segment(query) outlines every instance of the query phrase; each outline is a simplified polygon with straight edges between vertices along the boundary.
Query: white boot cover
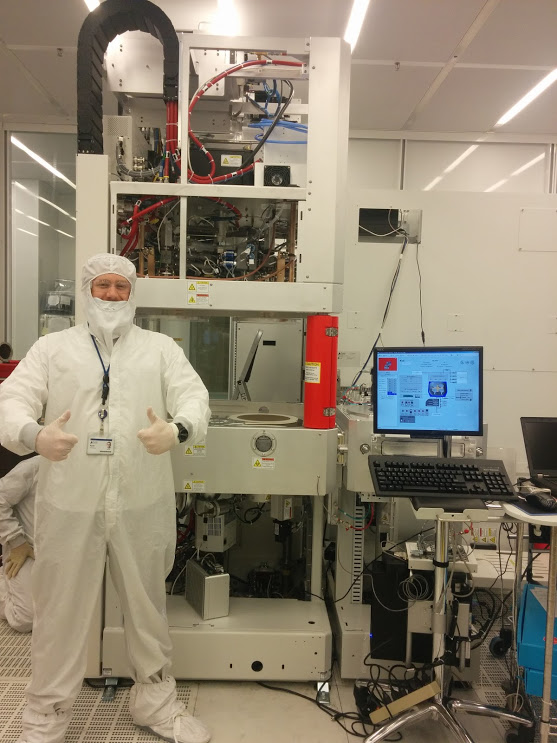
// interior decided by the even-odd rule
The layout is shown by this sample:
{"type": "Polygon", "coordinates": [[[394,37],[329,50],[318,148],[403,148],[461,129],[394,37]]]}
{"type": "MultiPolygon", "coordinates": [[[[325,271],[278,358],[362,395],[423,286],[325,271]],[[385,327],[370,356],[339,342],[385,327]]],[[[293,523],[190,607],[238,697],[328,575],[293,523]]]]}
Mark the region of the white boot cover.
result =
{"type": "Polygon", "coordinates": [[[160,683],[135,683],[130,692],[130,712],[133,719],[136,724],[147,729],[170,743],[208,743],[211,737],[210,731],[203,723],[189,714],[186,710],[185,705],[178,700],[176,694],[176,683],[174,678],[170,676],[160,683]]]}
{"type": "Polygon", "coordinates": [[[35,712],[28,707],[23,710],[22,724],[23,722],[23,731],[18,743],[63,743],[67,729],[70,723],[72,715],[72,710],[60,710],[54,713],[48,714],[43,714],[35,712]]]}

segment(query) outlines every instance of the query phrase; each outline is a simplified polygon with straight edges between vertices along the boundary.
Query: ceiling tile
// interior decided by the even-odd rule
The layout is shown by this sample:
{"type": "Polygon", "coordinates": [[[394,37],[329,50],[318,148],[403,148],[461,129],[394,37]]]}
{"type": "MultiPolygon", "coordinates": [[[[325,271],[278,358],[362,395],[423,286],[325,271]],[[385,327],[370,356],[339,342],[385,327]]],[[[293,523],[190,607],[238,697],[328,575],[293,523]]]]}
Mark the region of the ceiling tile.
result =
{"type": "Polygon", "coordinates": [[[451,58],[454,50],[484,5],[485,0],[399,0],[371,0],[359,40],[354,53],[354,58],[382,60],[445,62],[451,58]]]}
{"type": "Polygon", "coordinates": [[[557,29],[557,2],[553,0],[502,0],[479,33],[462,56],[461,61],[470,63],[517,65],[540,65],[557,66],[557,45],[555,41],[557,29]]]}
{"type": "Polygon", "coordinates": [[[423,111],[416,116],[411,129],[419,131],[441,131],[482,132],[489,131],[500,117],[528,90],[539,81],[539,72],[525,70],[476,69],[458,68],[453,70],[423,111]]]}
{"type": "Polygon", "coordinates": [[[81,26],[88,13],[84,0],[49,0],[45,2],[37,2],[37,0],[18,0],[12,3],[5,0],[2,15],[0,35],[5,43],[9,45],[18,44],[61,47],[66,46],[77,46],[77,37],[81,26]]]}
{"type": "Polygon", "coordinates": [[[403,126],[408,117],[438,74],[439,69],[435,67],[405,67],[403,64],[397,72],[394,65],[388,66],[362,65],[353,63],[351,75],[350,112],[350,129],[379,129],[396,130],[403,126]]]}

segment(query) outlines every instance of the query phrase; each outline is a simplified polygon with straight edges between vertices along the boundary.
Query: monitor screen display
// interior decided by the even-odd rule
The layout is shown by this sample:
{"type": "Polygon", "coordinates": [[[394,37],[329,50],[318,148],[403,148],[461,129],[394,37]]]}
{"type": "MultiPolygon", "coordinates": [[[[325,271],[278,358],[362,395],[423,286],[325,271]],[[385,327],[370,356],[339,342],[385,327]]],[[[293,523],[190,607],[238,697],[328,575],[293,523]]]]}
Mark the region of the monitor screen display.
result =
{"type": "Polygon", "coordinates": [[[409,434],[437,437],[449,435],[481,435],[483,414],[483,349],[478,347],[375,348],[372,376],[374,415],[374,432],[379,433],[409,434]]]}

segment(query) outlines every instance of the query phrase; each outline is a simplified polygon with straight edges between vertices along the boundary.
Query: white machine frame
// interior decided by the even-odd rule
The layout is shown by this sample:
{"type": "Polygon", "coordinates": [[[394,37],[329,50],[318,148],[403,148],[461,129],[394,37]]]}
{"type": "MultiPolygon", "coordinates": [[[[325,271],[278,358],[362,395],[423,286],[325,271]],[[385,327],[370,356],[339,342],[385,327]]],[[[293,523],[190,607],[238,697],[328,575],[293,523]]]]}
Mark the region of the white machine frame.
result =
{"type": "MultiPolygon", "coordinates": [[[[324,38],[300,39],[230,38],[192,34],[181,34],[181,85],[189,84],[191,50],[244,50],[287,54],[303,61],[303,68],[287,76],[308,80],[308,104],[295,103],[295,113],[307,114],[308,133],[305,187],[273,187],[256,185],[110,182],[108,155],[77,155],[77,191],[76,264],[79,268],[87,258],[105,248],[115,253],[118,195],[180,196],[180,225],[187,225],[188,197],[203,196],[297,202],[296,282],[214,281],[203,282],[204,302],[191,301],[198,296],[198,282],[186,278],[186,229],[181,229],[179,279],[139,278],[135,287],[138,309],[202,313],[214,311],[237,316],[255,314],[298,318],[317,313],[339,313],[342,308],[344,204],[348,139],[350,48],[342,39],[324,38]]],[[[252,468],[254,428],[210,426],[206,444],[207,457],[185,457],[181,446],[173,455],[177,488],[183,488],[184,472],[193,480],[203,480],[207,492],[221,492],[311,495],[311,600],[230,598],[230,616],[203,621],[181,596],[169,596],[167,610],[173,647],[173,672],[178,678],[219,679],[322,680],[330,675],[332,659],[332,633],[323,597],[322,553],[325,496],[336,489],[337,431],[265,426],[256,430],[274,438],[277,451],[276,466],[262,473],[252,468]],[[226,478],[217,471],[226,465],[226,478]]],[[[122,615],[108,571],[102,606],[92,628],[87,676],[129,676],[122,615]]],[[[187,148],[188,95],[180,94],[181,143],[187,148]]],[[[287,74],[251,66],[249,77],[278,78],[287,74]]],[[[288,408],[298,418],[303,417],[302,404],[288,408]]],[[[286,407],[272,402],[267,407],[272,411],[286,407]]]]}
{"type": "MultiPolygon", "coordinates": [[[[181,196],[180,209],[181,224],[186,224],[188,196],[205,196],[265,200],[274,199],[298,202],[296,282],[209,281],[209,300],[203,309],[232,313],[273,313],[300,317],[313,313],[339,313],[342,308],[344,241],[342,229],[347,162],[349,94],[349,46],[337,38],[286,39],[244,38],[231,39],[201,35],[181,34],[182,80],[189,80],[190,49],[217,49],[277,51],[307,60],[299,76],[308,80],[307,188],[234,185],[230,184],[154,183],[111,182],[109,195],[106,188],[110,178],[108,156],[79,154],[77,158],[77,191],[76,266],[106,245],[114,252],[116,243],[117,194],[141,195],[147,193],[160,197],[181,196]]],[[[201,309],[187,302],[192,293],[186,275],[185,229],[180,234],[180,278],[170,281],[161,277],[137,281],[137,306],[144,309],[201,309]]],[[[187,98],[181,96],[181,142],[187,142],[187,98]]],[[[259,75],[266,80],[271,74],[262,67],[259,75]]],[[[249,77],[258,77],[257,68],[252,67],[249,77]]]]}

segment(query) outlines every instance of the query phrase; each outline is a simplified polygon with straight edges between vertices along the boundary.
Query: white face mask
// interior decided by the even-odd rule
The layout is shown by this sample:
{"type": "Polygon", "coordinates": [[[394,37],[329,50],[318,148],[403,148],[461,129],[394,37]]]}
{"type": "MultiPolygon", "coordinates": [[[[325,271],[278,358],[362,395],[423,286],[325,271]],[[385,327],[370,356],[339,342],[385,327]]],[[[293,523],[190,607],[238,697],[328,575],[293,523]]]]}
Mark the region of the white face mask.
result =
{"type": "Polygon", "coordinates": [[[131,298],[126,301],[107,301],[91,295],[89,290],[85,303],[85,312],[90,332],[103,343],[109,353],[112,351],[114,339],[120,337],[132,326],[135,313],[135,300],[131,298]]]}

